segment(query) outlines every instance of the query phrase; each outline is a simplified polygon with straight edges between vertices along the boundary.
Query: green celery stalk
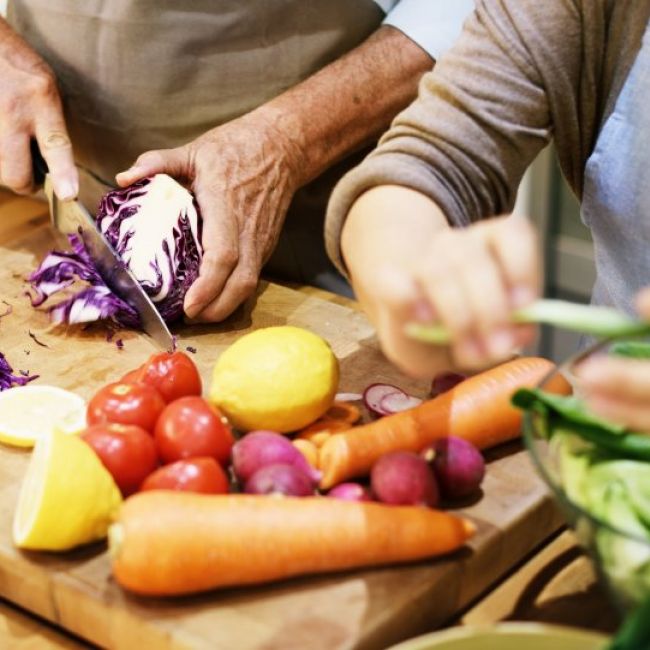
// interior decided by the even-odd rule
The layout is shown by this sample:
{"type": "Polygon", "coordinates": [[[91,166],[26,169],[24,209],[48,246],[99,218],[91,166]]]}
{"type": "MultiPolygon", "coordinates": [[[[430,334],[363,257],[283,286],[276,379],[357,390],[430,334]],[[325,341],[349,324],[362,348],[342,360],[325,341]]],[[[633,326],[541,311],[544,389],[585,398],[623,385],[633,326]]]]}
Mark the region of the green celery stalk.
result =
{"type": "MultiPolygon", "coordinates": [[[[601,306],[583,305],[555,299],[541,299],[528,306],[513,312],[513,322],[523,324],[548,324],[556,327],[602,338],[638,336],[650,334],[650,323],[632,318],[612,308],[601,306]]],[[[438,345],[448,344],[451,340],[450,332],[442,325],[409,322],[405,328],[406,335],[418,341],[438,345]]]]}

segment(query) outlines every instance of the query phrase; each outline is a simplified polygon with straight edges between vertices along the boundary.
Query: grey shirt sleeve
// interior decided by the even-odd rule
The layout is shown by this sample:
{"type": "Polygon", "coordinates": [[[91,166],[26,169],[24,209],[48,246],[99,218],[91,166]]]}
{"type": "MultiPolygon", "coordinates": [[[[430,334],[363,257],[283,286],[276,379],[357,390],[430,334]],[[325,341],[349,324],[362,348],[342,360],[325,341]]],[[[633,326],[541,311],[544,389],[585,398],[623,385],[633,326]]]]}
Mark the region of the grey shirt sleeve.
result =
{"type": "Polygon", "coordinates": [[[482,218],[507,212],[512,208],[521,176],[530,162],[551,137],[551,108],[565,111],[569,125],[576,121],[575,92],[579,80],[582,17],[578,0],[550,0],[541,3],[536,0],[479,0],[475,11],[467,20],[459,41],[422,80],[417,100],[398,116],[373,153],[359,166],[344,177],[331,196],[326,223],[326,239],[329,255],[343,271],[339,244],[341,229],[350,207],[362,193],[377,185],[396,184],[412,188],[430,197],[444,212],[452,225],[463,226],[482,218]]]}

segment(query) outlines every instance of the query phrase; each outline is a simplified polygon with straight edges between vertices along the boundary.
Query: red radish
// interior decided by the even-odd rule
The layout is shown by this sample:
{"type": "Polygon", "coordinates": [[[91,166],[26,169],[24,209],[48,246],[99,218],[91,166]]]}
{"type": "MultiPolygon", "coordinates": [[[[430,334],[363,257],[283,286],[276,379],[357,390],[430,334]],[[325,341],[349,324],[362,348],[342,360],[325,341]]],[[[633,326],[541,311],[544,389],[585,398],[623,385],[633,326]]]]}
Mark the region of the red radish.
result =
{"type": "Polygon", "coordinates": [[[413,452],[404,452],[398,451],[389,453],[381,457],[374,465],[371,472],[371,482],[372,490],[379,500],[385,503],[395,505],[424,505],[436,508],[439,502],[439,493],[435,478],[427,461],[413,452]]]}
{"type": "Polygon", "coordinates": [[[435,376],[432,381],[430,393],[432,397],[436,397],[438,395],[446,392],[467,378],[465,375],[453,372],[442,372],[435,376]]]}
{"type": "Polygon", "coordinates": [[[389,393],[382,398],[379,405],[386,415],[389,415],[415,407],[422,403],[423,400],[407,394],[405,393],[389,393]]]}
{"type": "Polygon", "coordinates": [[[358,483],[349,482],[345,483],[341,483],[330,490],[326,495],[329,497],[350,501],[372,501],[373,499],[369,489],[358,483]]]}
{"type": "Polygon", "coordinates": [[[478,491],[485,473],[485,463],[482,455],[474,445],[460,437],[450,436],[435,441],[420,454],[428,462],[432,468],[443,495],[447,498],[452,499],[466,497],[478,491]]]}
{"type": "Polygon", "coordinates": [[[320,480],[321,473],[317,470],[310,466],[303,454],[296,448],[288,438],[275,432],[266,430],[260,430],[249,433],[235,443],[232,449],[232,462],[234,471],[238,479],[245,483],[260,469],[267,466],[281,464],[295,466],[315,484],[320,480]]]}
{"type": "Polygon", "coordinates": [[[314,495],[314,485],[311,478],[305,472],[294,465],[284,464],[275,464],[263,467],[253,474],[246,482],[244,492],[248,494],[266,495],[305,496],[314,495]]]}
{"type": "Polygon", "coordinates": [[[363,393],[363,401],[368,410],[375,415],[382,416],[389,414],[381,406],[382,400],[387,396],[393,394],[408,397],[404,391],[394,385],[382,383],[375,383],[368,386],[363,393]]]}

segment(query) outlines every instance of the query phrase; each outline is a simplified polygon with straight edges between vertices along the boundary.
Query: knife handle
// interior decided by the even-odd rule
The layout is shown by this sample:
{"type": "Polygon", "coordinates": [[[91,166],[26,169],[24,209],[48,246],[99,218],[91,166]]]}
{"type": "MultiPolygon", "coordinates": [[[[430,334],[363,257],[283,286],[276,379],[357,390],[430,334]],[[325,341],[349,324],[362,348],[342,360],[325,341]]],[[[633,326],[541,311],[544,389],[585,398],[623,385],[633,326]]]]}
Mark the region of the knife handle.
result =
{"type": "Polygon", "coordinates": [[[30,148],[32,160],[32,165],[33,181],[35,186],[40,188],[44,183],[45,177],[49,170],[46,162],[41,153],[37,141],[34,139],[30,139],[30,148]]]}

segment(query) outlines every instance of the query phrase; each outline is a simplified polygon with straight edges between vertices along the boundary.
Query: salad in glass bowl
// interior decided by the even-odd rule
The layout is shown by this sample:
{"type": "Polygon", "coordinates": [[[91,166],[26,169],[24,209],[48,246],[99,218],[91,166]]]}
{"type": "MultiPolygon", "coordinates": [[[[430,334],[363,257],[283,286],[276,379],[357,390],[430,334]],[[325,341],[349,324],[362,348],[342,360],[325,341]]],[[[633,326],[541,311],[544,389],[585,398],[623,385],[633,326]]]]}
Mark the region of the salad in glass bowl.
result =
{"type": "Polygon", "coordinates": [[[620,339],[616,343],[602,342],[554,370],[536,389],[522,389],[515,394],[512,401],[525,411],[524,424],[524,439],[538,470],[554,492],[580,541],[591,554],[601,577],[621,609],[626,612],[650,597],[650,434],[632,431],[591,414],[580,397],[580,386],[573,372],[577,365],[594,354],[610,354],[650,359],[650,343],[620,339]],[[567,397],[546,393],[543,388],[560,371],[574,386],[574,394],[567,397]]]}

